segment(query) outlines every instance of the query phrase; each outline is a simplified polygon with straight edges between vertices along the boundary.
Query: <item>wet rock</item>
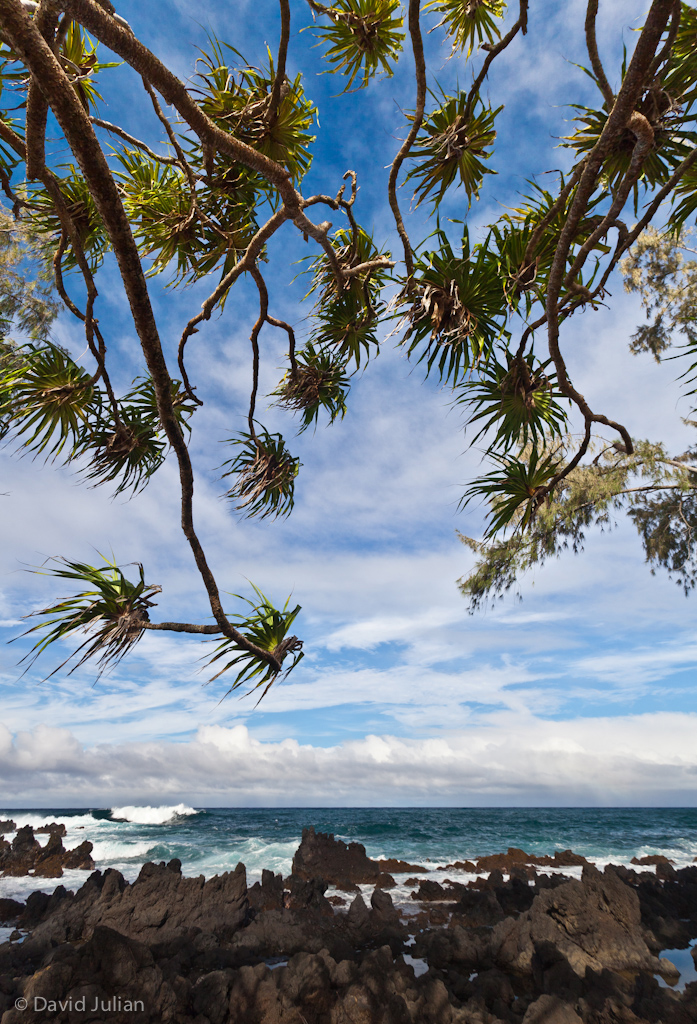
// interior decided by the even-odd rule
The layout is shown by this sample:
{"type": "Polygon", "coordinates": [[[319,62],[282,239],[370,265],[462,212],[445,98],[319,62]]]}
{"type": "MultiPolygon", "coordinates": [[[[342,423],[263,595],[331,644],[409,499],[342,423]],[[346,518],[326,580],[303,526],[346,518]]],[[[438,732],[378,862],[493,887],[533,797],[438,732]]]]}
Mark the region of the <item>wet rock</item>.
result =
{"type": "Polygon", "coordinates": [[[0,872],[6,876],[24,876],[33,871],[39,877],[61,877],[64,868],[76,868],[93,871],[94,863],[91,857],[92,844],[86,841],[76,848],[67,851],[63,848],[60,827],[47,826],[44,830],[49,832],[49,842],[43,847],[35,838],[32,826],[25,826],[17,831],[11,845],[4,843],[0,851],[0,872]]]}
{"type": "Polygon", "coordinates": [[[425,867],[411,864],[402,860],[394,859],[382,859],[377,861],[380,871],[392,874],[398,873],[425,872],[429,870],[425,867]]]}
{"type": "Polygon", "coordinates": [[[633,857],[630,862],[631,864],[638,865],[674,864],[674,861],[662,855],[650,855],[639,858],[633,857]]]}
{"type": "Polygon", "coordinates": [[[347,844],[340,840],[336,840],[332,834],[317,832],[311,827],[302,831],[302,841],[292,861],[292,873],[306,880],[318,877],[338,886],[340,882],[347,880],[353,883],[374,883],[382,871],[379,863],[367,857],[365,848],[362,844],[354,842],[347,844]]]}
{"type": "Polygon", "coordinates": [[[63,838],[66,834],[66,824],[53,822],[52,823],[38,827],[34,829],[34,834],[47,833],[56,833],[63,838]]]}
{"type": "Polygon", "coordinates": [[[550,942],[561,952],[578,975],[584,977],[587,967],[600,971],[605,967],[617,971],[657,970],[657,960],[650,952],[642,934],[639,901],[635,892],[623,883],[609,867],[603,875],[591,866],[585,868],[582,882],[571,881],[553,890],[544,890],[536,897],[530,909],[516,920],[509,917],[497,925],[492,936],[492,949],[497,965],[526,975],[532,971],[532,960],[537,943],[550,942]]]}
{"type": "Polygon", "coordinates": [[[8,833],[16,831],[16,826],[15,821],[7,819],[9,820],[0,820],[0,835],[4,835],[8,833]]]}
{"type": "Polygon", "coordinates": [[[13,899],[7,898],[0,898],[0,925],[7,925],[15,922],[25,909],[25,905],[13,899]]]}

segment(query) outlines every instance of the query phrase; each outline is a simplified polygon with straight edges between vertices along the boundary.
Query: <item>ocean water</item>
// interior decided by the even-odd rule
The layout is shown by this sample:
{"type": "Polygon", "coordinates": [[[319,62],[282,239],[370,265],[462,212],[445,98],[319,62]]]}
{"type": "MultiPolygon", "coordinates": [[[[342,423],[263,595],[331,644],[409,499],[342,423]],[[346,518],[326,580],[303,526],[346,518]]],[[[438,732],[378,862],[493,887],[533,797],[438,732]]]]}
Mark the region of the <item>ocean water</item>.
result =
{"type": "MultiPolygon", "coordinates": [[[[467,879],[459,872],[437,870],[448,864],[506,850],[511,845],[539,855],[570,848],[602,867],[609,863],[629,865],[631,858],[663,853],[681,867],[697,861],[697,809],[481,808],[406,808],[196,809],[182,804],[157,807],[126,806],[101,809],[69,810],[56,807],[37,810],[0,810],[0,819],[12,818],[18,826],[62,822],[68,831],[63,846],[72,847],[86,839],[93,843],[93,857],[98,868],[115,867],[132,880],[144,862],[180,858],[185,875],[211,875],[233,869],[239,861],[245,864],[250,883],[259,878],[264,867],[287,876],[304,827],[313,825],[317,831],[330,832],[342,840],[362,842],[372,858],[393,857],[428,867],[430,877],[467,879]]],[[[0,878],[0,895],[21,898],[35,888],[54,889],[54,881],[29,878],[0,878]]],[[[76,871],[67,873],[61,881],[70,889],[82,883],[86,874],[76,871]]],[[[566,869],[566,873],[580,874],[579,870],[566,869]]]]}

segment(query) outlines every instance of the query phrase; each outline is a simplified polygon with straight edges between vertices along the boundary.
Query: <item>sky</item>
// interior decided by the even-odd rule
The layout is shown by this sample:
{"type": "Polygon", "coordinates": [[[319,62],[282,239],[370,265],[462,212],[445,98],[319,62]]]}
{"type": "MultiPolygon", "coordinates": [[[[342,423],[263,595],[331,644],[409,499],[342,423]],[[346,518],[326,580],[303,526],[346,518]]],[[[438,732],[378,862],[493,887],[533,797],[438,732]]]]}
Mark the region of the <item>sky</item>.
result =
{"type": "MultiPolygon", "coordinates": [[[[212,649],[193,638],[149,633],[115,671],[96,680],[90,667],[42,681],[69,652],[46,655],[24,675],[18,661],[28,648],[24,640],[0,646],[0,803],[6,807],[93,806],[189,802],[196,806],[689,805],[697,804],[697,638],[693,601],[663,575],[651,576],[633,525],[620,519],[610,532],[589,534],[583,555],[565,554],[522,580],[519,598],[511,594],[488,610],[471,615],[456,583],[474,564],[456,532],[481,537],[485,509],[457,507],[468,480],[481,472],[481,451],[471,448],[452,400],[387,338],[378,357],[353,379],[346,419],[296,437],[297,422],[261,398],[259,417],[269,430],[280,430],[301,462],[294,513],[286,520],[244,521],[224,502],[219,467],[228,456],[222,442],[243,427],[251,375],[249,333],[255,317],[254,295],[243,281],[221,317],[206,324],[189,344],[188,370],[206,404],[194,417],[191,449],[197,472],[195,521],[223,592],[253,596],[250,581],[281,605],[288,595],[303,608],[293,627],[305,643],[305,659],[255,707],[253,698],[224,697],[224,679],[208,686],[201,659],[212,649]]],[[[55,555],[90,562],[111,552],[121,565],[143,562],[147,581],[163,586],[152,619],[207,622],[211,612],[179,526],[177,471],[171,457],[146,490],[129,501],[84,484],[69,470],[17,457],[11,444],[0,451],[0,640],[11,641],[29,625],[22,618],[66,589],[29,570],[55,555]]],[[[492,174],[469,214],[460,190],[446,200],[441,217],[467,221],[475,238],[535,180],[570,163],[558,139],[568,133],[572,102],[598,104],[581,69],[584,3],[532,0],[529,31],[496,62],[486,90],[494,105],[503,104],[492,174]]],[[[408,52],[394,75],[346,97],[323,68],[302,4],[294,4],[289,69],[304,71],[306,92],[320,108],[315,159],[302,191],[336,192],[348,167],[359,173],[358,217],[388,249],[398,245],[385,195],[388,171],[414,92],[408,52]]],[[[676,365],[629,354],[628,341],[643,312],[617,279],[607,306],[565,325],[562,343],[575,382],[594,407],[625,423],[633,436],[662,440],[677,454],[692,441],[676,365]]],[[[186,79],[209,31],[235,46],[252,65],[277,46],[278,18],[275,3],[164,0],[157,7],[121,1],[116,9],[169,67],[186,79]]],[[[113,359],[114,376],[124,391],[143,366],[118,275],[108,261],[99,280],[98,317],[113,359]]],[[[273,311],[307,336],[307,312],[296,262],[314,251],[289,224],[271,246],[267,274],[273,311]]],[[[157,144],[159,135],[138,79],[121,68],[103,72],[104,117],[157,144]]],[[[599,19],[600,48],[611,83],[616,83],[623,42],[631,47],[645,4],[604,0],[599,19]]],[[[161,278],[151,285],[156,314],[167,353],[208,291],[206,281],[184,291],[162,288],[161,278]]],[[[431,86],[470,82],[471,73],[434,34],[426,36],[431,86]]],[[[283,337],[266,327],[262,334],[261,395],[271,392],[283,371],[283,337]]],[[[79,358],[85,348],[77,324],[64,314],[55,325],[56,339],[79,358]]],[[[416,240],[434,230],[424,208],[414,211],[406,187],[399,194],[416,240]]],[[[241,604],[229,596],[225,608],[238,613],[241,604]]],[[[56,159],[70,159],[55,142],[56,159]]]]}

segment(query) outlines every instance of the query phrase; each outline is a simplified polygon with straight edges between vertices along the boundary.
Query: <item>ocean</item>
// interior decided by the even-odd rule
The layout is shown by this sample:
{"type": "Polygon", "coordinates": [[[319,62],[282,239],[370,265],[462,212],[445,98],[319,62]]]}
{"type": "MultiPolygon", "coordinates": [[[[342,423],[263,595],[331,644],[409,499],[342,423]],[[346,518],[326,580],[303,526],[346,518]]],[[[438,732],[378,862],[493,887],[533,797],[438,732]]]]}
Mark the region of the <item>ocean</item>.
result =
{"type": "MultiPolygon", "coordinates": [[[[552,854],[557,850],[571,849],[602,867],[609,863],[629,865],[632,858],[661,853],[674,861],[677,868],[689,865],[697,860],[697,808],[396,808],[310,808],[288,809],[230,808],[198,809],[181,804],[156,807],[123,806],[106,809],[67,809],[55,807],[38,810],[0,809],[0,819],[12,818],[18,826],[63,822],[68,832],[62,844],[69,849],[86,839],[93,843],[93,857],[98,868],[116,867],[129,881],[136,877],[143,862],[180,858],[184,874],[210,876],[234,868],[239,861],[245,864],[250,885],[266,868],[287,876],[304,827],[311,826],[345,841],[360,841],[372,858],[393,857],[429,867],[429,877],[440,880],[446,877],[468,878],[440,868],[452,863],[504,851],[511,845],[536,854],[552,854]]],[[[52,891],[56,880],[27,878],[0,878],[0,895],[21,899],[36,888],[52,891]]],[[[60,880],[68,889],[81,885],[86,876],[82,871],[70,871],[60,880]]]]}

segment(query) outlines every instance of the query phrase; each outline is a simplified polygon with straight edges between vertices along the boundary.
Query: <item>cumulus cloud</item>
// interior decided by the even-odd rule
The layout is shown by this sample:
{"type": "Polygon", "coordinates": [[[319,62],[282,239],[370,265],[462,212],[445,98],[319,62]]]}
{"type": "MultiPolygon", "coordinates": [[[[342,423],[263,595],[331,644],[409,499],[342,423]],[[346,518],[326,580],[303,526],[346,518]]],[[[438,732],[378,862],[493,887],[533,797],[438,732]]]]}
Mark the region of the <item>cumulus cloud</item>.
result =
{"type": "Polygon", "coordinates": [[[506,714],[491,715],[486,725],[435,738],[417,740],[373,735],[327,748],[287,740],[266,743],[254,738],[245,725],[200,727],[190,742],[134,743],[83,748],[68,731],[45,727],[13,737],[0,726],[0,782],[7,799],[16,806],[59,804],[74,806],[180,800],[199,806],[444,805],[507,805],[528,804],[617,805],[694,804],[697,757],[694,741],[697,714],[662,713],[558,723],[506,714]]]}

